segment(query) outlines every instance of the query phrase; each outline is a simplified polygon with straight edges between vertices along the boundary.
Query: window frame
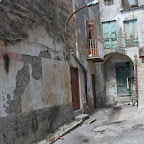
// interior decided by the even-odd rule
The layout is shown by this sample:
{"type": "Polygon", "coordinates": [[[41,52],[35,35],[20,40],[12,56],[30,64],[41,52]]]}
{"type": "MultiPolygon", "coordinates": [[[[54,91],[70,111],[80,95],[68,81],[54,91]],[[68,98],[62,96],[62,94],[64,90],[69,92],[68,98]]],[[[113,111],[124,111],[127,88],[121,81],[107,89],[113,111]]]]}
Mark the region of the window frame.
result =
{"type": "Polygon", "coordinates": [[[138,47],[139,46],[139,42],[138,29],[138,23],[137,19],[131,19],[133,20],[128,20],[124,21],[124,28],[125,42],[126,47],[138,47]],[[127,25],[125,24],[129,24],[128,27],[129,25],[129,30],[128,30],[130,34],[130,38],[128,38],[127,34],[128,36],[126,27],[127,25]],[[135,23],[136,29],[135,27],[136,31],[137,32],[134,32],[134,22],[137,22],[135,23]],[[135,34],[136,34],[137,38],[135,38],[135,34]],[[133,26],[132,24],[133,22],[133,26]]]}
{"type": "MultiPolygon", "coordinates": [[[[117,30],[117,24],[116,20],[111,20],[113,21],[108,21],[102,22],[103,35],[104,45],[104,49],[109,49],[113,48],[114,49],[118,47],[118,43],[117,30]],[[105,38],[104,31],[104,24],[108,23],[107,24],[107,26],[109,22],[110,23],[112,24],[112,22],[115,22],[115,27],[114,28],[115,30],[115,39],[114,37],[108,37],[105,38]],[[107,45],[108,41],[109,42],[111,46],[109,48],[107,45]]],[[[111,29],[111,36],[112,36],[112,35],[113,32],[112,31],[112,29],[111,29]]]]}

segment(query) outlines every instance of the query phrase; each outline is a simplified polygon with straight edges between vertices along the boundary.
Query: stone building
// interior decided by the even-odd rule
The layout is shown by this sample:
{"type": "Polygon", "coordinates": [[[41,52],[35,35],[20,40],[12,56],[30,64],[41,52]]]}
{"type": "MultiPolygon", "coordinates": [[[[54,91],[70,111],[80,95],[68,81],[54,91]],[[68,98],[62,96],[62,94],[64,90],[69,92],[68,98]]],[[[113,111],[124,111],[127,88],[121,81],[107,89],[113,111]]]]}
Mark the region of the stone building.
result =
{"type": "Polygon", "coordinates": [[[107,103],[114,103],[112,104],[121,103],[131,102],[135,103],[138,101],[139,110],[143,107],[144,103],[144,87],[143,83],[144,81],[144,77],[143,73],[144,65],[142,60],[143,56],[144,38],[143,34],[144,32],[143,28],[144,22],[143,18],[144,8],[141,0],[133,0],[128,1],[124,0],[101,0],[100,3],[100,9],[101,19],[103,30],[104,50],[104,54],[105,60],[101,66],[103,70],[104,74],[104,84],[106,88],[107,103]]]}
{"type": "Polygon", "coordinates": [[[103,49],[102,32],[100,20],[99,5],[83,9],[73,17],[69,23],[67,32],[68,36],[68,40],[65,40],[65,25],[69,16],[76,10],[90,2],[90,0],[79,1],[75,0],[24,0],[20,1],[16,0],[2,0],[0,4],[0,73],[0,124],[0,144],[27,144],[35,142],[44,138],[60,126],[73,120],[75,115],[83,113],[91,113],[96,107],[100,107],[105,101],[105,88],[103,85],[103,77],[96,74],[101,73],[100,64],[96,64],[92,61],[101,62],[103,57],[103,49]],[[101,85],[100,89],[95,89],[96,85],[101,85]]]}
{"type": "Polygon", "coordinates": [[[67,41],[65,38],[65,26],[70,14],[92,1],[88,0],[40,0],[29,0],[18,1],[2,0],[0,3],[0,63],[0,85],[1,83],[0,92],[0,143],[6,143],[11,144],[15,143],[26,144],[32,143],[45,138],[49,134],[64,124],[73,120],[76,115],[83,113],[91,113],[97,108],[102,106],[106,102],[112,104],[130,102],[136,102],[138,97],[138,105],[140,109],[144,106],[143,92],[144,94],[143,81],[144,77],[143,72],[144,68],[143,59],[144,55],[143,18],[144,9],[142,0],[135,0],[131,1],[125,0],[102,0],[96,5],[92,7],[87,7],[77,13],[71,19],[67,27],[67,41]]]}

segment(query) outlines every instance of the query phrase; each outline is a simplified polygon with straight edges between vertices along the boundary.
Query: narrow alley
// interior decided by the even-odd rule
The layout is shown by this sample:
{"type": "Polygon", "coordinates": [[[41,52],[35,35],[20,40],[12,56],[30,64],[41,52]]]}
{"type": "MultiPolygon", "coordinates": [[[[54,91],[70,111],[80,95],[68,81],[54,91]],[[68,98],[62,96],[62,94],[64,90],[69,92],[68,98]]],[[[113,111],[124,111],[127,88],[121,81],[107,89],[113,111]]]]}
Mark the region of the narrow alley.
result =
{"type": "Polygon", "coordinates": [[[0,144],[95,144],[144,144],[144,84],[144,0],[0,0],[0,97],[0,144]]]}
{"type": "Polygon", "coordinates": [[[142,112],[137,112],[137,108],[135,107],[130,106],[126,106],[124,107],[120,107],[104,108],[97,111],[91,116],[90,115],[90,119],[96,118],[96,121],[91,124],[87,124],[87,119],[84,123],[84,124],[79,127],[68,134],[64,136],[64,140],[59,139],[58,141],[53,144],[144,144],[144,136],[143,138],[144,132],[144,123],[143,119],[144,115],[142,112]]]}

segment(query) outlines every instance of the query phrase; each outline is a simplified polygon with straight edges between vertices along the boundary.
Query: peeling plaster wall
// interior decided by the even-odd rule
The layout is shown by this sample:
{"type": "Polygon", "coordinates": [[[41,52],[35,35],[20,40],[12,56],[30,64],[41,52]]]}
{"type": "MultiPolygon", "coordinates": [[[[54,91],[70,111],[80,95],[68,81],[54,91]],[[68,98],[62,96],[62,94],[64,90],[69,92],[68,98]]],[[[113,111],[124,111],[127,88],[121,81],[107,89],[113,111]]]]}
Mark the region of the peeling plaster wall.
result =
{"type": "MultiPolygon", "coordinates": [[[[105,6],[101,0],[100,7],[101,21],[104,22],[116,20],[117,28],[117,36],[119,37],[123,37],[125,36],[124,29],[124,21],[133,20],[133,19],[137,19],[138,28],[138,32],[139,46],[140,48],[144,47],[144,36],[143,38],[144,30],[142,28],[144,24],[144,20],[143,16],[144,10],[143,8],[131,10],[128,10],[122,11],[123,9],[121,6],[121,1],[117,0],[115,0],[114,4],[110,6],[105,6]],[[113,13],[110,13],[110,9],[113,9],[113,13]]],[[[119,39],[118,37],[118,47],[120,47],[121,46],[122,48],[125,47],[124,41],[126,40],[122,39],[119,39]]]]}
{"type": "MultiPolygon", "coordinates": [[[[81,105],[81,110],[85,113],[92,112],[94,108],[93,101],[91,74],[96,74],[95,64],[87,61],[85,53],[78,52],[75,41],[77,41],[79,49],[87,49],[86,36],[86,19],[96,19],[97,38],[102,37],[101,28],[100,17],[98,5],[92,8],[86,8],[83,12],[79,12],[76,19],[72,18],[68,26],[67,33],[68,31],[68,42],[64,38],[65,22],[73,11],[73,5],[72,1],[63,0],[57,1],[33,0],[29,1],[25,0],[21,1],[13,0],[15,1],[5,0],[0,3],[0,15],[2,19],[0,21],[0,73],[0,85],[1,83],[0,91],[1,95],[0,100],[0,143],[15,144],[13,143],[28,144],[46,138],[50,132],[52,132],[62,125],[73,120],[72,94],[70,80],[71,82],[70,71],[70,66],[77,67],[79,72],[80,97],[81,105]],[[88,85],[89,109],[87,109],[86,104],[84,76],[84,72],[71,54],[69,49],[74,49],[75,52],[79,54],[80,59],[88,71],[87,79],[88,85]],[[8,68],[9,72],[7,74],[4,66],[7,62],[3,58],[4,53],[7,53],[10,59],[8,68]]],[[[91,1],[87,1],[75,1],[76,9],[91,1]]]]}
{"type": "Polygon", "coordinates": [[[104,68],[103,63],[99,63],[97,64],[96,65],[96,98],[97,104],[96,102],[97,107],[102,107],[103,105],[106,101],[106,88],[105,83],[104,68]]]}
{"type": "Polygon", "coordinates": [[[0,143],[15,144],[13,143],[25,144],[29,144],[45,138],[52,132],[61,126],[73,120],[73,114],[72,99],[70,79],[70,65],[73,61],[73,65],[78,66],[70,54],[69,49],[74,48],[74,34],[73,19],[67,31],[72,34],[68,36],[70,41],[64,41],[64,30],[66,21],[68,17],[73,10],[72,7],[72,1],[61,0],[57,2],[55,1],[13,1],[6,0],[0,3],[1,19],[0,24],[1,22],[0,32],[1,30],[0,38],[6,38],[6,40],[0,39],[0,91],[0,124],[1,122],[0,131],[0,143]],[[9,72],[7,73],[4,66],[5,62],[2,56],[6,53],[8,54],[10,61],[9,72]],[[23,38],[20,41],[19,38],[23,38]]]}
{"type": "Polygon", "coordinates": [[[144,67],[144,63],[139,63],[138,66],[138,89],[139,103],[139,110],[143,110],[144,108],[144,82],[143,84],[144,80],[144,73],[143,75],[144,67]]]}
{"type": "MultiPolygon", "coordinates": [[[[133,68],[134,68],[133,64],[129,58],[127,56],[119,54],[114,54],[110,56],[108,56],[110,57],[106,59],[109,59],[105,62],[104,67],[104,72],[106,83],[106,91],[107,99],[107,103],[111,103],[111,104],[119,102],[123,102],[125,100],[121,99],[120,100],[120,95],[118,95],[117,90],[117,85],[116,74],[116,70],[115,63],[120,62],[129,62],[130,64],[130,75],[133,76],[134,74],[133,68]]],[[[134,87],[133,85],[132,88],[134,87]]]]}
{"type": "MultiPolygon", "coordinates": [[[[96,70],[96,64],[92,62],[87,61],[88,48],[87,45],[87,37],[86,24],[86,20],[93,19],[94,19],[96,23],[95,28],[96,26],[96,34],[98,39],[102,39],[102,29],[100,19],[99,6],[98,4],[92,7],[86,8],[80,11],[75,15],[76,21],[76,25],[77,31],[75,35],[77,44],[76,47],[76,52],[83,65],[85,66],[88,72],[87,77],[88,90],[89,108],[89,112],[92,112],[94,108],[94,100],[92,88],[92,83],[91,74],[95,74],[95,76],[98,76],[99,74],[96,70]]],[[[86,104],[86,100],[84,91],[84,82],[82,79],[83,76],[84,78],[84,73],[80,73],[81,93],[81,100],[83,103],[82,107],[84,108],[86,104]]],[[[75,10],[79,9],[80,8],[90,2],[90,0],[86,0],[82,1],[73,0],[75,5],[75,10]]],[[[97,101],[97,103],[102,104],[102,101],[97,101]]],[[[103,98],[103,95],[99,95],[99,97],[103,98]]],[[[103,49],[103,47],[100,48],[103,49]]],[[[81,67],[78,68],[81,69],[81,67]]],[[[97,98],[97,93],[96,96],[97,98]]],[[[86,111],[88,110],[83,110],[86,111]]],[[[96,80],[95,81],[96,83],[96,80]]],[[[98,107],[98,104],[97,105],[98,107]]]]}
{"type": "MultiPolygon", "coordinates": [[[[51,51],[46,48],[39,46],[39,50],[39,54],[35,52],[30,55],[25,49],[29,48],[34,50],[33,44],[31,45],[27,43],[23,42],[12,44],[9,43],[5,52],[12,51],[19,48],[19,44],[21,44],[21,49],[26,54],[20,54],[22,58],[20,61],[12,61],[12,57],[10,54],[10,70],[8,74],[6,72],[3,65],[3,61],[1,58],[1,65],[0,67],[1,71],[0,80],[1,86],[0,93],[1,91],[0,106],[0,120],[2,124],[0,127],[0,132],[1,134],[0,139],[2,143],[23,143],[27,144],[41,139],[47,137],[48,133],[52,132],[59,127],[64,124],[70,122],[73,118],[72,101],[70,79],[70,71],[68,62],[64,61],[63,52],[57,53],[51,51]]],[[[13,53],[15,56],[15,52],[10,52],[13,53]]]]}
{"type": "MultiPolygon", "coordinates": [[[[118,0],[115,0],[113,5],[109,6],[105,6],[103,2],[104,1],[100,1],[100,7],[101,21],[104,22],[116,20],[117,28],[117,33],[118,41],[117,39],[118,44],[118,48],[114,49],[104,49],[104,53],[105,57],[110,54],[110,55],[114,53],[123,54],[129,57],[132,61],[134,64],[134,55],[137,55],[138,69],[139,72],[142,68],[141,64],[142,62],[140,58],[139,57],[139,49],[143,48],[144,46],[144,36],[143,38],[144,32],[143,28],[144,24],[144,20],[143,16],[144,10],[143,8],[133,9],[133,10],[127,7],[122,6],[122,1],[118,0]],[[125,37],[124,26],[124,21],[133,20],[133,19],[137,19],[138,29],[138,35],[139,43],[139,47],[130,47],[126,48],[125,39],[119,37],[125,37]],[[123,9],[127,8],[127,10],[125,10],[123,9]],[[112,11],[112,12],[110,11],[111,9],[112,11]]],[[[113,89],[112,93],[111,95],[109,90],[109,93],[107,89],[106,94],[106,95],[110,96],[110,94],[112,98],[111,101],[112,101],[114,95],[113,95],[116,91],[115,87],[114,90],[113,89]]],[[[143,93],[142,92],[139,88],[139,93],[143,93]]],[[[106,67],[105,71],[109,70],[106,67]]],[[[118,60],[120,61],[123,59],[121,58],[118,60]]],[[[108,85],[106,80],[106,84],[108,87],[109,83],[108,85]]],[[[142,85],[139,83],[138,81],[139,85],[142,85]]],[[[133,2],[132,0],[131,2],[133,2]]],[[[110,87],[109,88],[110,90],[110,87]]]]}

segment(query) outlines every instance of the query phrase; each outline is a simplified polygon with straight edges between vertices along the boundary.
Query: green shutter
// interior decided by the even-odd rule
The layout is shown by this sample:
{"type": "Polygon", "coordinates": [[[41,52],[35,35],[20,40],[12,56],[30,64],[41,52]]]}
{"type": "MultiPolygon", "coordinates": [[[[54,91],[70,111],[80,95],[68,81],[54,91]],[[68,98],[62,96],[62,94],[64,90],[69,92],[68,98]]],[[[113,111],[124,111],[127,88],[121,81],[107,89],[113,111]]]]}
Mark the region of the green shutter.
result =
{"type": "Polygon", "coordinates": [[[104,48],[117,48],[117,34],[116,30],[117,32],[116,25],[116,21],[112,21],[108,22],[104,22],[103,25],[103,34],[104,44],[104,48]]]}
{"type": "Polygon", "coordinates": [[[137,20],[132,20],[130,21],[126,21],[124,22],[125,32],[126,46],[128,47],[135,46],[139,46],[138,35],[138,31],[137,20]]]}

